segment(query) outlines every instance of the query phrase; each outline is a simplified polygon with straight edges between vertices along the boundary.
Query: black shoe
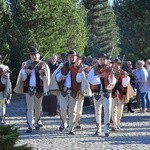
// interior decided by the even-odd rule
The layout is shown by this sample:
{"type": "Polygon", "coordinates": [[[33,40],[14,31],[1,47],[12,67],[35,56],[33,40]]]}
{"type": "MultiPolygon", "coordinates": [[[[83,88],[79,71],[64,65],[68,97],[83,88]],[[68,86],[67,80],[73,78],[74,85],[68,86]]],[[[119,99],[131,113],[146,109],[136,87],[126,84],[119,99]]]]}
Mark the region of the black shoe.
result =
{"type": "Polygon", "coordinates": [[[64,130],[64,126],[62,125],[59,127],[59,131],[63,131],[64,130]]]}
{"type": "Polygon", "coordinates": [[[26,133],[31,133],[32,132],[32,128],[28,128],[28,130],[26,130],[26,133]]]}
{"type": "Polygon", "coordinates": [[[81,125],[76,125],[75,128],[77,129],[81,129],[81,125]]]}
{"type": "Polygon", "coordinates": [[[36,130],[39,130],[40,128],[39,124],[38,126],[35,127],[36,130]]]}
{"type": "Polygon", "coordinates": [[[74,135],[74,132],[70,132],[67,134],[71,135],[74,135]]]}
{"type": "Polygon", "coordinates": [[[105,136],[108,137],[109,137],[109,133],[105,133],[105,136]]]}
{"type": "Polygon", "coordinates": [[[116,131],[118,129],[114,127],[113,128],[112,126],[111,131],[116,131]]]}
{"type": "Polygon", "coordinates": [[[96,131],[94,135],[99,135],[100,133],[100,131],[96,131]]]}
{"type": "Polygon", "coordinates": [[[39,127],[43,127],[43,124],[38,124],[39,127]]]}
{"type": "Polygon", "coordinates": [[[132,110],[128,110],[128,112],[134,113],[134,111],[132,110]]]}

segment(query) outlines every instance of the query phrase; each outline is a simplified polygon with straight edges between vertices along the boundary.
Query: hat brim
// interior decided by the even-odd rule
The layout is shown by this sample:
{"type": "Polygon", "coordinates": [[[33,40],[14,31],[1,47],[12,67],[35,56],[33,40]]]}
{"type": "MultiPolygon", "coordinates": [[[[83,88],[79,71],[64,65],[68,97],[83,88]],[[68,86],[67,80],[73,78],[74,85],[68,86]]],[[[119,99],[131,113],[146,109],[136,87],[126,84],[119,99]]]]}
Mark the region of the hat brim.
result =
{"type": "Polygon", "coordinates": [[[122,64],[121,63],[121,62],[116,61],[112,61],[112,63],[122,64]]]}
{"type": "Polygon", "coordinates": [[[30,55],[34,54],[38,54],[40,52],[31,52],[29,53],[30,55]]]}

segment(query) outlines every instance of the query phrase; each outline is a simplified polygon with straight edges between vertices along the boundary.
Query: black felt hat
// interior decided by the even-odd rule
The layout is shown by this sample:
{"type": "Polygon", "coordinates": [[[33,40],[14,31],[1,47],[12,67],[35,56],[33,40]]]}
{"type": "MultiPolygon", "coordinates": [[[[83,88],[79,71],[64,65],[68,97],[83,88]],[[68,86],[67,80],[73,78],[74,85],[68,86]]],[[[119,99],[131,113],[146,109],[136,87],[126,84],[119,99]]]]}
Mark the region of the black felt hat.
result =
{"type": "Polygon", "coordinates": [[[29,48],[29,53],[31,54],[35,54],[39,53],[39,50],[36,48],[32,46],[32,47],[29,48]]]}
{"type": "Polygon", "coordinates": [[[61,53],[61,57],[66,57],[68,55],[65,53],[61,53]]]}
{"type": "Polygon", "coordinates": [[[68,55],[76,55],[77,57],[77,53],[73,50],[70,50],[68,53],[68,55]]]}
{"type": "Polygon", "coordinates": [[[98,54],[97,58],[104,58],[109,59],[109,56],[107,54],[103,53],[99,54],[98,54]]]}
{"type": "Polygon", "coordinates": [[[77,53],[77,57],[82,59],[82,57],[80,53],[77,53]]]}
{"type": "Polygon", "coordinates": [[[122,63],[120,59],[119,58],[115,58],[112,60],[114,64],[115,63],[121,64],[122,63]]]}

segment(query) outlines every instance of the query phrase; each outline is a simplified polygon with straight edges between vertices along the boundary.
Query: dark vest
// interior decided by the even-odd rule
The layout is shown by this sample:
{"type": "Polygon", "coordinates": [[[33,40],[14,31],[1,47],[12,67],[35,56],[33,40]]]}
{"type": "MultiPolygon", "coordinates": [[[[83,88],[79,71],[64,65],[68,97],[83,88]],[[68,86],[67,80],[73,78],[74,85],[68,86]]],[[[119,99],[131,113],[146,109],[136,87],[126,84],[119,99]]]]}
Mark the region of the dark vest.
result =
{"type": "Polygon", "coordinates": [[[4,91],[5,90],[5,86],[6,85],[2,84],[1,79],[1,75],[0,78],[0,92],[4,91]]]}
{"type": "MultiPolygon", "coordinates": [[[[39,73],[36,69],[35,67],[35,71],[36,85],[36,92],[42,93],[44,91],[43,88],[43,82],[40,78],[40,74],[39,73]]],[[[29,83],[31,75],[30,73],[28,76],[27,74],[27,78],[24,82],[23,88],[25,93],[28,93],[29,87],[29,83]]],[[[26,69],[33,69],[33,66],[30,66],[26,69]]]]}
{"type": "Polygon", "coordinates": [[[122,79],[120,76],[115,86],[112,91],[112,96],[113,98],[117,97],[117,90],[119,93],[119,98],[121,99],[123,96],[124,95],[128,94],[127,93],[127,87],[123,87],[122,84],[122,79]]]}
{"type": "MultiPolygon", "coordinates": [[[[77,68],[73,66],[69,66],[68,61],[63,67],[61,70],[62,75],[66,76],[70,70],[71,72],[71,90],[72,92],[76,92],[80,91],[81,87],[81,84],[76,82],[76,76],[78,72],[78,68],[77,68]]],[[[59,87],[60,91],[63,91],[63,87],[64,87],[65,80],[60,80],[62,81],[58,82],[59,87]]]]}

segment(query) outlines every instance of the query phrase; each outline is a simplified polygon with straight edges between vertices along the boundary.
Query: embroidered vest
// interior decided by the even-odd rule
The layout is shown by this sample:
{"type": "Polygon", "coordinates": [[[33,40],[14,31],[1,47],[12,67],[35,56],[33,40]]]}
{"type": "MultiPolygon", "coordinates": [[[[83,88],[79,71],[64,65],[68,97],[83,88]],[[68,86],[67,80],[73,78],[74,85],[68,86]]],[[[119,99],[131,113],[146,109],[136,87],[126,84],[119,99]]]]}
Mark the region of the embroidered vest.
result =
{"type": "Polygon", "coordinates": [[[76,77],[78,72],[78,68],[77,68],[73,66],[70,67],[71,73],[71,88],[72,92],[77,92],[81,90],[81,84],[76,82],[76,77]]]}
{"type": "MultiPolygon", "coordinates": [[[[39,74],[38,70],[35,69],[35,73],[36,83],[36,92],[42,93],[44,91],[43,88],[43,82],[40,78],[40,74],[39,74]]],[[[28,76],[27,74],[27,78],[24,82],[23,87],[24,92],[27,93],[29,88],[29,83],[31,74],[29,74],[28,76]]],[[[34,68],[30,66],[26,69],[31,69],[34,68]]]]}
{"type": "Polygon", "coordinates": [[[123,87],[122,84],[122,79],[120,76],[115,86],[112,91],[112,96],[113,98],[117,97],[117,91],[119,92],[119,96],[118,94],[120,100],[122,100],[123,96],[125,96],[127,93],[127,87],[123,87]]]}
{"type": "MultiPolygon", "coordinates": [[[[78,68],[71,66],[69,66],[68,61],[63,68],[61,70],[62,75],[66,76],[70,70],[71,72],[71,91],[74,92],[78,92],[80,90],[81,86],[81,84],[76,82],[76,76],[78,72],[78,68]]],[[[64,87],[65,80],[60,80],[62,81],[58,82],[59,87],[60,91],[63,91],[63,87],[64,87]]]]}

